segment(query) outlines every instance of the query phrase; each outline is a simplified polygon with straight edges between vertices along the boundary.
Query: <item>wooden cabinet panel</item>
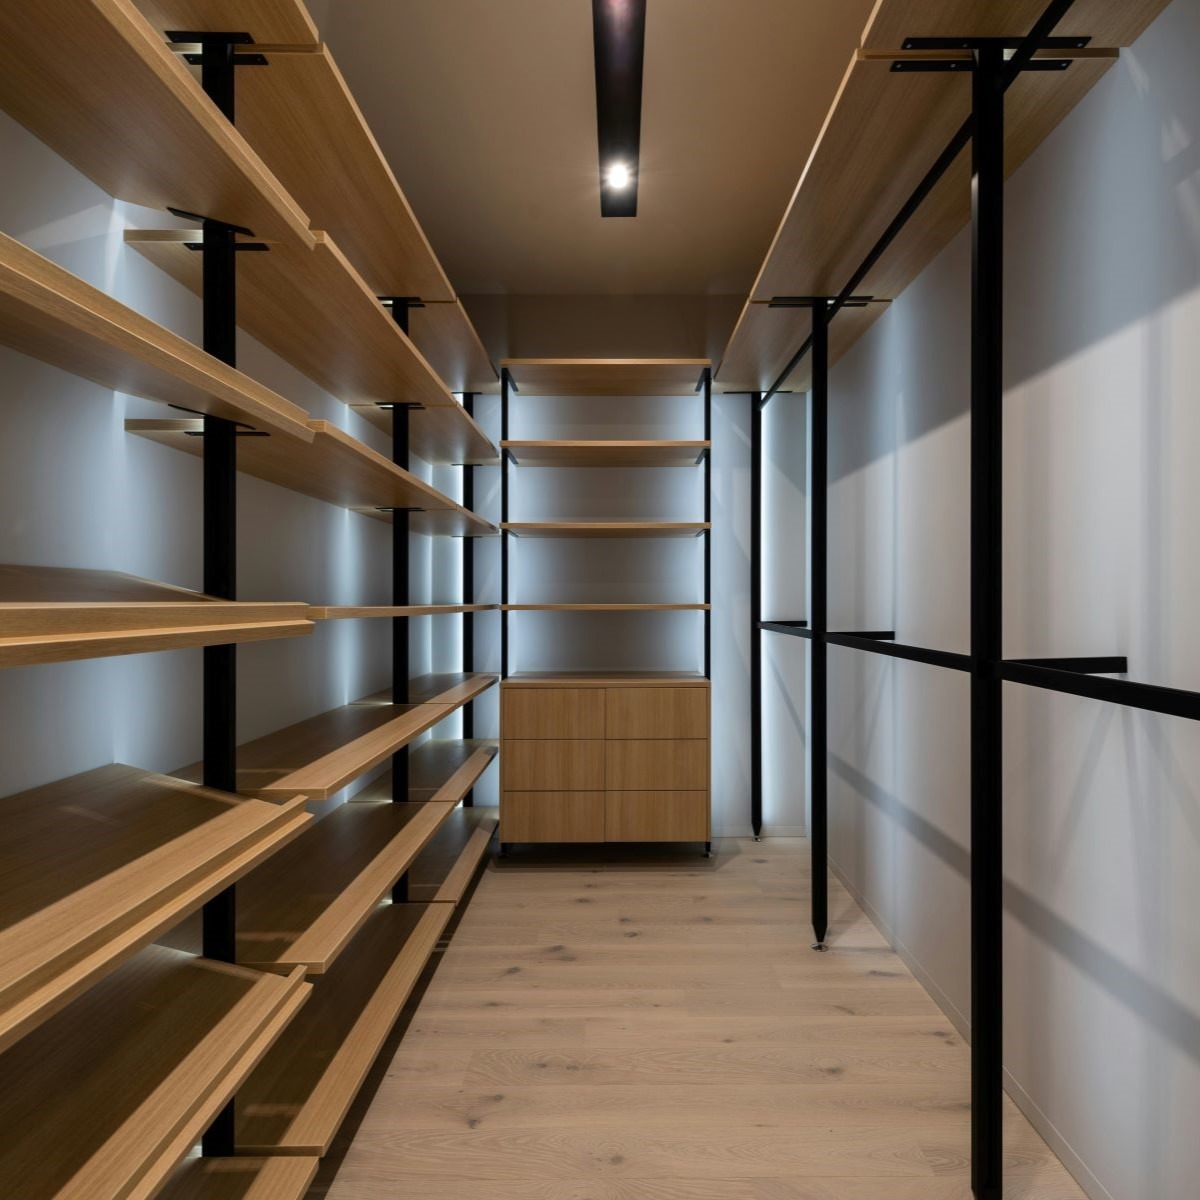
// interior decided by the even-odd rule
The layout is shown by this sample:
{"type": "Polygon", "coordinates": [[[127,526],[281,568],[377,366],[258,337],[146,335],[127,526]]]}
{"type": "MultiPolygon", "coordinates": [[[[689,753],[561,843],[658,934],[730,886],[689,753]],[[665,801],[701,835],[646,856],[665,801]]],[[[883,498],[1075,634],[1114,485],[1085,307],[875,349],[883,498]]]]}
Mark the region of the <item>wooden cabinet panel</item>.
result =
{"type": "Polygon", "coordinates": [[[605,786],[605,742],[596,740],[504,740],[501,751],[502,788],[529,791],[579,790],[603,790],[605,786]]]}
{"type": "Polygon", "coordinates": [[[709,769],[708,758],[709,744],[708,740],[691,739],[683,740],[606,741],[606,788],[611,791],[628,790],[688,790],[707,789],[709,769]]]}
{"type": "Polygon", "coordinates": [[[697,790],[677,791],[610,791],[606,793],[605,816],[605,840],[612,842],[709,841],[709,808],[707,791],[697,790]]]}
{"type": "Polygon", "coordinates": [[[708,689],[700,687],[671,687],[659,688],[607,688],[605,723],[607,737],[613,739],[707,739],[709,735],[708,722],[708,689]]]}
{"type": "Polygon", "coordinates": [[[604,791],[563,792],[559,791],[505,791],[500,820],[500,840],[505,843],[578,842],[604,842],[606,833],[606,807],[604,791]]]}
{"type": "Polygon", "coordinates": [[[502,689],[502,737],[524,739],[601,739],[605,737],[604,689],[588,688],[575,689],[506,687],[502,689]]]}

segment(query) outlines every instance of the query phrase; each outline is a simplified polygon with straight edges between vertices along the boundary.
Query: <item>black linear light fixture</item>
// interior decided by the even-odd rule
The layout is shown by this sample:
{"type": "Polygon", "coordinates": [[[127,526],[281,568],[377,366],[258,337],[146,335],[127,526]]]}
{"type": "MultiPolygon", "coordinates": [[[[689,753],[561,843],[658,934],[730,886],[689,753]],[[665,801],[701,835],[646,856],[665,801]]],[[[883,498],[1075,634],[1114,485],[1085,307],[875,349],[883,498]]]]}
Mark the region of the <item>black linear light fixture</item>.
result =
{"type": "Polygon", "coordinates": [[[601,206],[601,217],[636,217],[637,201],[646,9],[647,0],[592,0],[601,206]]]}

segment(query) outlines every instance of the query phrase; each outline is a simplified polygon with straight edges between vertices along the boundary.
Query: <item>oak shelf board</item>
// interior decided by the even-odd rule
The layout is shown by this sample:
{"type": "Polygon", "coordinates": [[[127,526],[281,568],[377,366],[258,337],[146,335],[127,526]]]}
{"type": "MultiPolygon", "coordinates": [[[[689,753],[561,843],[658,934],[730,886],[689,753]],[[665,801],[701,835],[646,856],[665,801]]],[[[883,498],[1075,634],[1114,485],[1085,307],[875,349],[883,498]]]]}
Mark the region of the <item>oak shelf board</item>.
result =
{"type": "MultiPolygon", "coordinates": [[[[238,265],[238,310],[240,327],[347,405],[418,404],[427,408],[446,407],[458,421],[467,416],[444,383],[402,330],[328,234],[318,231],[312,251],[280,243],[263,252],[240,254],[238,265]]],[[[124,241],[181,283],[201,295],[202,255],[187,247],[203,245],[203,232],[197,229],[126,230],[124,241]]]]}
{"type": "Polygon", "coordinates": [[[282,1156],[256,1159],[238,1156],[230,1158],[195,1158],[184,1164],[173,1176],[158,1196],[158,1200],[304,1200],[321,1162],[317,1157],[299,1156],[282,1156]]]}
{"type": "Polygon", "coordinates": [[[240,134],[196,86],[188,71],[129,0],[47,0],[33,5],[0,5],[0,106],[110,195],[155,209],[181,208],[252,229],[257,236],[284,241],[302,250],[314,244],[309,219],[240,134]]]}
{"type": "MultiPolygon", "coordinates": [[[[499,451],[472,416],[459,404],[453,409],[446,405],[409,411],[409,445],[411,453],[433,464],[500,466],[499,451]]],[[[390,436],[393,425],[392,408],[375,404],[354,404],[350,407],[366,421],[390,436]]]]}
{"type": "Polygon", "coordinates": [[[555,612],[627,612],[706,611],[712,607],[705,603],[545,603],[543,604],[507,604],[501,606],[504,611],[555,612]]]}
{"type": "Polygon", "coordinates": [[[288,977],[254,972],[156,946],[144,950],[0,1057],[0,1069],[7,1084],[0,1099],[0,1193],[28,1200],[92,1200],[103,1196],[150,1199],[301,1007],[312,990],[298,970],[288,977]]]}
{"type": "Polygon", "coordinates": [[[495,604],[434,604],[430,605],[390,606],[312,606],[309,611],[312,620],[327,620],[414,617],[472,613],[497,610],[499,606],[495,604]]]}
{"type": "Polygon", "coordinates": [[[308,635],[314,628],[306,605],[298,603],[266,603],[222,601],[197,593],[115,572],[82,569],[0,565],[0,668],[25,666],[179,648],[235,643],[308,635]]]}
{"type": "Polygon", "coordinates": [[[545,521],[541,522],[506,522],[501,525],[502,531],[520,537],[587,538],[612,538],[697,537],[711,529],[710,522],[601,521],[545,521]]]}
{"type": "Polygon", "coordinates": [[[560,688],[649,686],[647,687],[684,686],[710,687],[710,680],[704,675],[694,672],[567,671],[563,672],[516,672],[504,678],[502,687],[539,687],[560,688]]]}
{"type": "Polygon", "coordinates": [[[502,360],[501,366],[508,371],[519,395],[538,396],[589,396],[602,395],[625,396],[654,395],[683,396],[698,392],[703,372],[712,366],[710,360],[698,358],[662,359],[578,359],[510,358],[502,360]]]}
{"type": "MultiPolygon", "coordinates": [[[[454,709],[448,704],[421,704],[393,705],[369,699],[344,705],[296,723],[239,746],[237,756],[238,793],[272,799],[300,794],[310,799],[328,799],[446,717],[454,709]]],[[[177,772],[182,778],[200,778],[201,764],[194,764],[177,772]]]]}
{"type": "Polygon", "coordinates": [[[704,440],[562,440],[530,441],[508,440],[501,443],[501,448],[509,453],[516,465],[526,467],[564,468],[569,467],[653,468],[658,467],[691,467],[703,462],[703,454],[711,449],[711,442],[704,440]]]}
{"type": "MultiPolygon", "coordinates": [[[[810,317],[802,310],[757,310],[762,303],[784,295],[836,295],[851,277],[970,113],[970,90],[955,73],[894,73],[891,63],[905,52],[882,48],[859,50],[852,56],[837,95],[756,280],[716,377],[721,387],[761,389],[771,384],[806,337],[810,317]]],[[[899,295],[970,220],[970,150],[967,146],[855,291],[889,301],[899,295]]],[[[1116,61],[1116,50],[1090,49],[1052,53],[1073,60],[1067,72],[1024,72],[1006,95],[1006,173],[1016,169],[1116,61]]],[[[835,363],[880,314],[874,304],[865,310],[842,310],[830,324],[830,364],[835,363]]],[[[807,387],[807,367],[788,381],[793,390],[807,387]]],[[[919,19],[923,33],[929,26],[923,8],[919,19]]],[[[877,5],[876,15],[891,5],[877,5]]]]}
{"type": "MultiPolygon", "coordinates": [[[[452,711],[476,697],[496,683],[499,679],[495,674],[464,672],[448,672],[427,674],[410,679],[408,686],[409,703],[424,703],[450,706],[452,711]]],[[[367,698],[360,703],[373,704],[391,704],[391,689],[386,689],[367,698]]]]}
{"type": "Polygon", "coordinates": [[[286,973],[299,966],[312,976],[325,974],[450,815],[456,802],[401,803],[352,799],[314,822],[305,833],[238,883],[237,960],[246,967],[286,973]]]}
{"type": "MultiPolygon", "coordinates": [[[[414,507],[422,510],[409,513],[410,528],[415,532],[440,535],[484,536],[495,532],[495,527],[328,421],[311,421],[306,424],[312,436],[307,442],[278,435],[241,437],[238,442],[238,470],[293,491],[388,522],[392,521],[392,514],[381,509],[414,507]]],[[[191,419],[128,419],[125,424],[126,431],[198,457],[203,457],[203,421],[191,419]]]]}
{"type": "Polygon", "coordinates": [[[6,863],[0,914],[0,1051],[8,1047],[168,928],[295,838],[311,821],[300,796],[279,804],[243,798],[121,764],[113,764],[0,799],[0,861],[6,863]]]}
{"type": "Polygon", "coordinates": [[[241,1154],[324,1155],[388,1035],[435,950],[454,909],[452,904],[384,904],[376,910],[330,972],[319,981],[310,1002],[238,1091],[237,1142],[241,1154]]]}
{"type": "Polygon", "coordinates": [[[460,903],[483,859],[498,825],[496,808],[460,807],[453,810],[409,870],[409,895],[414,902],[434,902],[455,905],[460,903]]]}
{"type": "MultiPolygon", "coordinates": [[[[452,739],[432,738],[410,749],[408,763],[410,800],[416,803],[438,802],[456,805],[461,801],[495,759],[499,748],[498,742],[490,739],[452,739]]],[[[390,801],[392,793],[391,769],[381,774],[354,797],[354,802],[390,801]]]]}
{"type": "Polygon", "coordinates": [[[318,30],[302,0],[134,0],[138,7],[157,31],[223,32],[234,31],[250,33],[256,43],[278,44],[292,47],[315,46],[319,40],[318,30]]]}
{"type": "MultiPolygon", "coordinates": [[[[1003,5],[978,4],[975,0],[887,0],[877,5],[863,37],[864,48],[895,49],[909,36],[986,36],[1019,35],[1028,32],[1046,9],[1042,0],[1009,0],[1003,5]]],[[[1077,0],[1055,27],[1054,36],[1090,36],[1097,46],[1129,46],[1139,36],[1170,0],[1077,0]]]]}
{"type": "Polygon", "coordinates": [[[270,389],[113,298],[6,235],[0,233],[0,341],[13,349],[114,390],[308,439],[307,412],[270,389]]]}

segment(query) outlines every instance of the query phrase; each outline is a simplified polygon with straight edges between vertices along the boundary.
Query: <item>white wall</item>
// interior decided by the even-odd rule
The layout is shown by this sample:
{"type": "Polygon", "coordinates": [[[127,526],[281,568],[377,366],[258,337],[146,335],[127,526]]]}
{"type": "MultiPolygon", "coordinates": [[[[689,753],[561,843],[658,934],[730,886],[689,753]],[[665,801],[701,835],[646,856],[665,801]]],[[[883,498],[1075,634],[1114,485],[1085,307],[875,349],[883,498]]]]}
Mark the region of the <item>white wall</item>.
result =
{"type": "MultiPolygon", "coordinates": [[[[201,462],[123,432],[125,415],[170,416],[169,408],[118,394],[0,346],[0,429],[3,446],[0,500],[0,563],[112,569],[197,589],[201,586],[201,462]]],[[[201,650],[186,650],[0,671],[0,795],[115,761],[169,772],[201,757],[201,650]]],[[[124,228],[172,225],[170,216],[115,202],[5,115],[0,114],[0,149],[9,185],[0,191],[0,230],[195,342],[200,338],[200,301],[122,243],[124,228]]],[[[239,474],[238,599],[345,603],[390,602],[390,526],[239,474]]],[[[244,741],[390,685],[390,621],[320,622],[313,636],[239,647],[238,735],[244,741]]],[[[239,340],[239,366],[312,413],[385,450],[386,440],[345,406],[244,334],[239,340]]],[[[430,557],[457,563],[458,541],[413,537],[413,575],[423,599],[458,599],[441,566],[430,594],[430,557]]],[[[448,646],[458,633],[413,621],[413,670],[428,670],[436,642],[439,669],[458,667],[448,646]]],[[[457,489],[456,470],[439,469],[440,486],[457,489]]]]}
{"type": "MultiPolygon", "coordinates": [[[[1200,0],[1177,0],[1012,179],[1007,190],[1004,613],[1007,656],[1129,654],[1131,679],[1200,690],[1200,630],[1194,618],[1200,559],[1196,541],[1200,295],[1200,0]]],[[[1011,1090],[1093,1196],[1125,1200],[1192,1200],[1200,1172],[1200,937],[1194,915],[1200,902],[1200,741],[1195,724],[1009,685],[1005,690],[1006,1059],[1011,1090]]],[[[969,243],[964,233],[933,263],[831,375],[830,628],[894,628],[900,640],[955,651],[968,650],[969,243]]],[[[964,675],[835,648],[830,651],[830,850],[836,866],[962,1028],[968,1014],[968,682],[964,675]]],[[[803,657],[795,655],[778,669],[790,697],[802,684],[803,657]]]]}

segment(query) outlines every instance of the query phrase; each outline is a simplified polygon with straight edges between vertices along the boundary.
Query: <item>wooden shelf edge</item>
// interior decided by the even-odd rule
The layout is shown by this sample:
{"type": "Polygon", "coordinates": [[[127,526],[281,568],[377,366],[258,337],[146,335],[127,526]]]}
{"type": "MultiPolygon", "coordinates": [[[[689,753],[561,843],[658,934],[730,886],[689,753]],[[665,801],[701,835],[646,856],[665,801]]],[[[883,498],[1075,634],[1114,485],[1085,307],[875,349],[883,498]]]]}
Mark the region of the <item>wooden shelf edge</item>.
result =
{"type": "Polygon", "coordinates": [[[498,827],[498,820],[486,817],[474,828],[454,865],[437,891],[433,899],[435,903],[445,903],[456,906],[460,903],[486,854],[489,845],[498,827]]]}
{"type": "Polygon", "coordinates": [[[426,905],[417,923],[362,1010],[316,1085],[277,1142],[257,1145],[251,1136],[239,1137],[239,1152],[248,1154],[325,1155],[378,1054],[438,944],[454,909],[448,904],[426,905]]]}
{"type": "MultiPolygon", "coordinates": [[[[307,811],[304,797],[298,795],[266,812],[261,840],[242,839],[251,843],[216,865],[212,872],[176,894],[165,896],[160,903],[139,914],[129,925],[115,927],[81,957],[66,962],[60,970],[48,972],[43,968],[44,979],[32,990],[17,992],[0,1007],[0,1052],[14,1044],[152,941],[297,837],[314,819],[307,811]]],[[[247,804],[263,804],[259,801],[243,801],[247,804]]]]}
{"type": "Polygon", "coordinates": [[[176,1173],[159,1194],[159,1200],[303,1200],[319,1169],[320,1161],[317,1157],[289,1156],[252,1159],[239,1156],[229,1158],[198,1158],[189,1162],[176,1173]]]}
{"type": "Polygon", "coordinates": [[[558,612],[629,612],[704,611],[711,609],[711,605],[704,603],[548,603],[544,604],[506,604],[501,606],[503,611],[558,612]]]}
{"type": "Polygon", "coordinates": [[[390,606],[314,606],[308,611],[312,620],[328,620],[412,617],[463,614],[496,610],[500,607],[495,604],[455,604],[434,605],[390,606]]]}
{"type": "Polygon", "coordinates": [[[711,529],[711,522],[589,521],[544,521],[540,522],[502,522],[501,530],[514,536],[571,538],[604,537],[621,538],[698,537],[711,529]]]}
{"type": "Polygon", "coordinates": [[[563,672],[517,672],[506,677],[502,682],[502,688],[517,687],[628,687],[645,686],[649,687],[686,686],[709,687],[712,683],[706,676],[693,672],[675,672],[567,671],[563,672]]]}

